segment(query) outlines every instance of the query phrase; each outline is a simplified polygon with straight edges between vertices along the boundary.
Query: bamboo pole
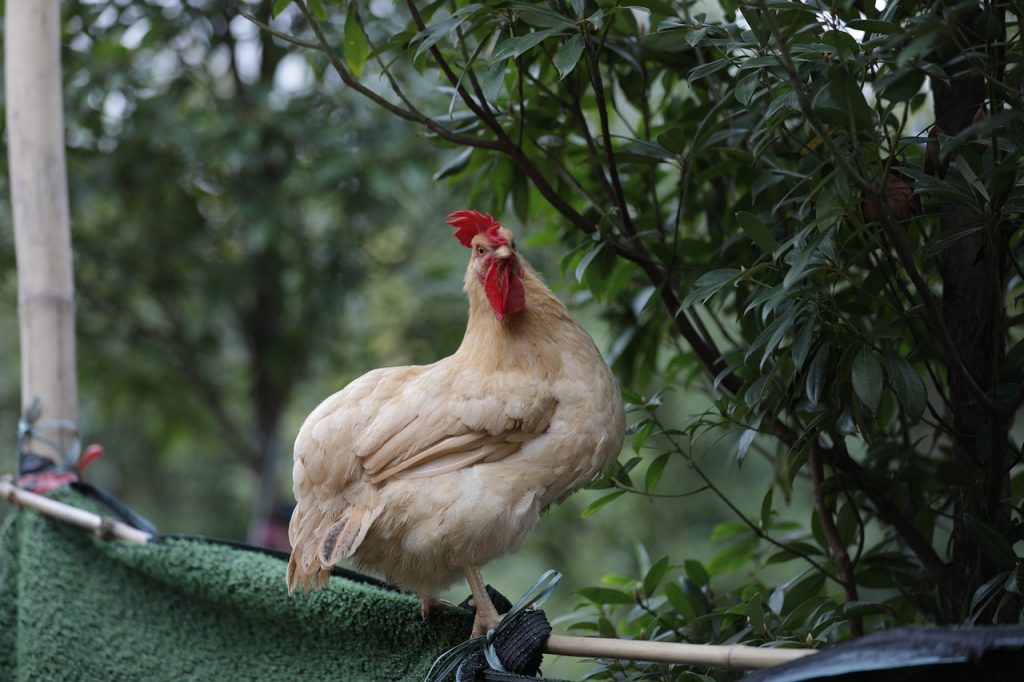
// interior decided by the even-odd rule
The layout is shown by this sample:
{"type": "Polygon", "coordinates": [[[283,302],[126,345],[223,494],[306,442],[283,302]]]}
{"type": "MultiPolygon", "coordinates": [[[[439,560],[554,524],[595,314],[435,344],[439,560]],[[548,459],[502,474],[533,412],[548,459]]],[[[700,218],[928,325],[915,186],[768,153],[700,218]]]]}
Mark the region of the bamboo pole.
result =
{"type": "Polygon", "coordinates": [[[18,468],[38,469],[51,462],[58,467],[77,454],[77,420],[78,416],[75,349],[74,298],[61,86],[59,0],[7,0],[5,14],[5,96],[10,180],[18,277],[18,303],[20,334],[22,407],[24,415],[37,398],[40,409],[39,417],[22,444],[23,456],[18,468]]]}
{"type": "Polygon", "coordinates": [[[737,669],[751,669],[766,668],[795,660],[817,652],[812,649],[763,648],[737,644],[733,645],[709,645],[573,636],[552,634],[548,639],[545,652],[556,655],[566,655],[584,658],[606,658],[635,660],[737,669]]]}
{"type": "Polygon", "coordinates": [[[91,530],[103,537],[113,537],[136,543],[144,543],[152,539],[150,534],[123,523],[28,491],[13,485],[10,475],[0,478],[0,496],[10,503],[32,509],[46,515],[76,526],[91,530]]]}
{"type": "Polygon", "coordinates": [[[153,537],[147,532],[110,518],[52,500],[28,491],[13,484],[10,476],[4,476],[0,481],[0,497],[13,505],[24,507],[80,527],[89,529],[102,538],[116,538],[133,543],[146,543],[153,537]]]}

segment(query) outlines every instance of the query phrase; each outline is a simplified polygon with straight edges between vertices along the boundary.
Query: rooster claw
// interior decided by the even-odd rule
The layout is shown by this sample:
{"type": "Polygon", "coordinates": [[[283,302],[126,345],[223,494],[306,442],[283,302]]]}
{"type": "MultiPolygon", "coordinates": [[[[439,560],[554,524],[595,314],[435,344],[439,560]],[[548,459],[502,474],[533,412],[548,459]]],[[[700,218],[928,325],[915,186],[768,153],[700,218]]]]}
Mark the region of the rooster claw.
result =
{"type": "Polygon", "coordinates": [[[420,599],[420,613],[422,621],[427,621],[432,611],[439,607],[457,608],[455,605],[447,601],[432,597],[428,597],[420,599]]]}
{"type": "Polygon", "coordinates": [[[500,623],[503,616],[498,614],[494,606],[489,600],[480,607],[477,607],[474,599],[470,599],[469,603],[475,610],[471,639],[485,635],[489,630],[497,627],[500,623]]]}
{"type": "Polygon", "coordinates": [[[474,618],[473,628],[470,638],[474,638],[486,635],[488,631],[497,627],[503,618],[495,613],[495,617],[491,618],[482,616],[478,613],[474,618]]]}

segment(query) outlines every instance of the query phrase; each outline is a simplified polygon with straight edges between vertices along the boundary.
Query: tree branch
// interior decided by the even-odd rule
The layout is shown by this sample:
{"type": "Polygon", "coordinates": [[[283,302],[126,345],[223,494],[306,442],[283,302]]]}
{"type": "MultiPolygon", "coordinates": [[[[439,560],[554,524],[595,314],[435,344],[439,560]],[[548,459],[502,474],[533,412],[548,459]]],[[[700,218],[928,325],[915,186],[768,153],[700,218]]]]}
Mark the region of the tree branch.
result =
{"type": "Polygon", "coordinates": [[[895,529],[922,563],[940,589],[947,575],[948,566],[939,556],[929,542],[888,496],[885,492],[865,480],[864,470],[849,454],[843,441],[837,438],[834,447],[820,452],[830,458],[830,463],[834,468],[850,475],[874,505],[880,518],[895,529]]]}
{"type": "MultiPolygon", "coordinates": [[[[832,511],[827,504],[823,488],[824,476],[818,444],[813,442],[808,453],[808,464],[810,468],[816,506],[821,525],[829,545],[831,555],[836,564],[847,602],[854,602],[859,600],[853,564],[833,519],[832,511]]],[[[852,616],[850,620],[851,634],[856,637],[864,636],[863,619],[859,616],[852,616]]]]}

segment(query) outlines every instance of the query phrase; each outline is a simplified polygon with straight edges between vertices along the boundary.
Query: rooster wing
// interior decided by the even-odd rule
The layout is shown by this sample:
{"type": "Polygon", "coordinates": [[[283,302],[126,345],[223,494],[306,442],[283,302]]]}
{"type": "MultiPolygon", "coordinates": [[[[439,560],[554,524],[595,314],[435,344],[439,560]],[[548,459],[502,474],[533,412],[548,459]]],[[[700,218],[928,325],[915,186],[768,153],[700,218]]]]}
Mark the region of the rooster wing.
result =
{"type": "Polygon", "coordinates": [[[305,421],[296,442],[293,478],[297,505],[288,531],[293,548],[288,574],[289,588],[319,586],[329,577],[331,565],[352,556],[383,509],[379,490],[393,480],[425,478],[507,458],[547,430],[559,402],[541,380],[519,372],[480,373],[447,360],[425,366],[384,368],[369,372],[323,402],[305,421]]]}

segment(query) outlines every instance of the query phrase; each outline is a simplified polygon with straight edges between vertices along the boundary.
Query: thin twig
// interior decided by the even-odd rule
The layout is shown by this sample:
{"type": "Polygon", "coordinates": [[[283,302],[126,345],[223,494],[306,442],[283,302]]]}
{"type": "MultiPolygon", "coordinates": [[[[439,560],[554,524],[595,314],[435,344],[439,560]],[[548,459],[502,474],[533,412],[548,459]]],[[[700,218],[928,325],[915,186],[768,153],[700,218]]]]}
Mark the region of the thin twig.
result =
{"type": "Polygon", "coordinates": [[[320,43],[304,40],[286,33],[280,31],[261,21],[254,16],[244,11],[239,11],[239,15],[246,19],[267,33],[284,41],[294,45],[319,51],[325,51],[320,43]]]}
{"type": "MultiPolygon", "coordinates": [[[[855,602],[859,600],[854,571],[854,567],[834,521],[832,511],[827,504],[823,488],[824,479],[822,462],[817,444],[812,444],[808,452],[808,463],[811,473],[816,506],[822,528],[838,570],[847,602],[855,602]]],[[[850,621],[851,634],[856,637],[864,636],[863,619],[859,616],[851,616],[850,621]]]]}

